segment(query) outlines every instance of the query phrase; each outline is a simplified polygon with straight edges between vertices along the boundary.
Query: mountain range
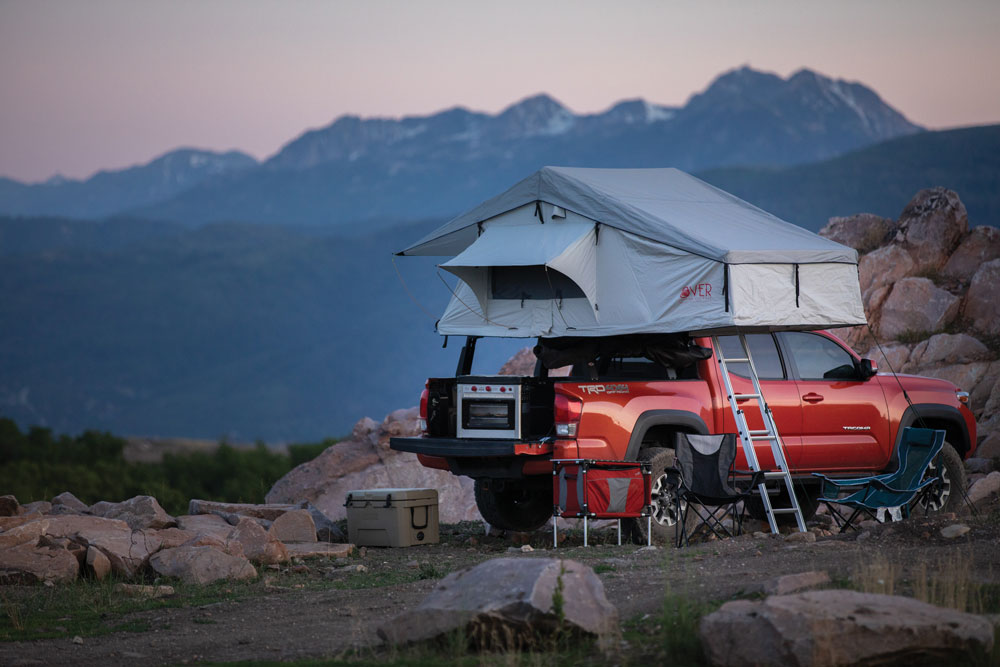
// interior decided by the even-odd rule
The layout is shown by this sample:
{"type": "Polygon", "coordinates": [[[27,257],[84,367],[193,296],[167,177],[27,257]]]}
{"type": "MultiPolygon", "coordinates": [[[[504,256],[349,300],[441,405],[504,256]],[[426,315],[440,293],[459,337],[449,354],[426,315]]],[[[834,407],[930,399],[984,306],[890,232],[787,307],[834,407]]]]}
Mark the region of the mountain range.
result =
{"type": "Polygon", "coordinates": [[[689,171],[728,166],[785,166],[826,159],[870,144],[922,131],[863,84],[830,78],[804,68],[787,78],[745,67],[722,74],[680,108],[657,105],[639,99],[621,102],[601,113],[577,115],[546,94],[527,98],[494,115],[455,108],[431,115],[389,119],[342,116],[327,126],[303,133],[259,165],[242,153],[173,152],[141,167],[101,173],[85,181],[29,185],[0,180],[0,214],[99,218],[117,214],[195,224],[231,220],[296,225],[355,225],[450,217],[547,164],[611,167],[673,166],[689,171]],[[195,159],[212,168],[194,169],[195,159]]]}

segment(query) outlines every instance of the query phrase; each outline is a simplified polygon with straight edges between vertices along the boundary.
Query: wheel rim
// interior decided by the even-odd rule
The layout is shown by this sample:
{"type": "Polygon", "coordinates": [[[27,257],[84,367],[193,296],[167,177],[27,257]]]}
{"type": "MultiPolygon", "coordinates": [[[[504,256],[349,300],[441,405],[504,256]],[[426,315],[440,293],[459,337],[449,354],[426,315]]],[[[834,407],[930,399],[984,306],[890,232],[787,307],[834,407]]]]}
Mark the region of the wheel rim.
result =
{"type": "Polygon", "coordinates": [[[667,475],[663,474],[654,480],[651,487],[651,496],[652,518],[654,522],[662,526],[674,526],[677,522],[676,487],[668,482],[667,475]]]}
{"type": "MultiPolygon", "coordinates": [[[[942,466],[940,474],[940,481],[932,486],[930,491],[920,503],[920,508],[930,512],[937,512],[942,510],[946,506],[951,494],[952,484],[947,466],[942,466]]],[[[929,465],[924,479],[937,476],[937,468],[936,463],[932,461],[929,465]]]]}

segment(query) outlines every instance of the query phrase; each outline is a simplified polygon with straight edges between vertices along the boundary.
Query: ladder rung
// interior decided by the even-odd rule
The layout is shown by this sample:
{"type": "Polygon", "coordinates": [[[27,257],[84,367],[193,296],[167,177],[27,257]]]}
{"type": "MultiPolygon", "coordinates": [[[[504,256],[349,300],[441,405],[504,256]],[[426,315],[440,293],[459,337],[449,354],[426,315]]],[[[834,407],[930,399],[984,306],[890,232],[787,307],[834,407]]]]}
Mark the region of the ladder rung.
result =
{"type": "Polygon", "coordinates": [[[730,363],[749,363],[750,360],[747,358],[725,358],[720,360],[721,362],[730,363]]]}
{"type": "Polygon", "coordinates": [[[759,394],[733,394],[733,398],[737,400],[755,399],[759,399],[761,398],[759,394]]]}
{"type": "Polygon", "coordinates": [[[764,479],[775,479],[784,478],[786,474],[784,471],[775,471],[771,472],[764,472],[764,479]]]}
{"type": "Polygon", "coordinates": [[[797,513],[797,509],[792,507],[786,508],[772,508],[772,514],[793,514],[797,513]]]}
{"type": "Polygon", "coordinates": [[[776,436],[766,435],[753,435],[750,439],[756,441],[761,440],[776,440],[776,436]]]}
{"type": "Polygon", "coordinates": [[[766,429],[761,429],[763,430],[749,430],[748,433],[753,436],[757,435],[761,435],[770,434],[770,431],[766,429]]]}

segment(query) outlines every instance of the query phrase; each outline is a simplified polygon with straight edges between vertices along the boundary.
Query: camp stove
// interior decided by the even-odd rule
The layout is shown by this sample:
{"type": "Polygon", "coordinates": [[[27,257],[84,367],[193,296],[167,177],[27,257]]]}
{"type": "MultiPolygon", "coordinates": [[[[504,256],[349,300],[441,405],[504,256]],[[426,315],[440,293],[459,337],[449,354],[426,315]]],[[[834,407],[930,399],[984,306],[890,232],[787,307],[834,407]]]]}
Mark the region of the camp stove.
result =
{"type": "Polygon", "coordinates": [[[461,438],[489,438],[520,439],[522,428],[522,387],[519,378],[504,376],[460,378],[456,386],[457,408],[457,436],[461,438]]]}

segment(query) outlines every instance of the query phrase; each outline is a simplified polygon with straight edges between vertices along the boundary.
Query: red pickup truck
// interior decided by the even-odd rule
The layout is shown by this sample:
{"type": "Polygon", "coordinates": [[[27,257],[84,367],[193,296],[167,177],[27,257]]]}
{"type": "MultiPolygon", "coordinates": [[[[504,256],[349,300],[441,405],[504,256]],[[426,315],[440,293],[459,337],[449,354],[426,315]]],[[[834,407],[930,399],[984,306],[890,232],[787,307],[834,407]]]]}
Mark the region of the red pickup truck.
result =
{"type": "MultiPolygon", "coordinates": [[[[540,361],[533,377],[469,375],[477,339],[469,338],[463,348],[456,377],[428,379],[420,401],[423,437],[391,439],[392,449],[417,453],[421,464],[474,478],[477,504],[483,517],[497,528],[522,531],[539,528],[552,514],[551,459],[648,460],[653,463],[654,538],[662,538],[675,522],[672,491],[663,470],[673,464],[673,441],[678,432],[705,434],[736,431],[710,338],[685,339],[684,344],[703,354],[670,366],[653,354],[637,354],[635,346],[600,338],[588,363],[573,364],[568,376],[552,377],[540,361]]],[[[973,454],[977,431],[966,393],[947,381],[924,377],[878,373],[872,361],[863,359],[828,332],[783,332],[746,335],[763,391],[782,437],[799,501],[807,518],[815,512],[819,488],[809,473],[850,476],[891,470],[896,464],[894,454],[903,426],[918,425],[948,432],[942,458],[943,482],[928,501],[931,512],[959,508],[965,484],[963,459],[973,454]]],[[[753,393],[745,364],[729,364],[735,393],[753,393]]],[[[726,358],[741,357],[738,336],[718,337],[726,358]]],[[[768,442],[760,442],[756,451],[762,469],[774,465],[768,442]]],[[[751,428],[763,428],[758,410],[747,409],[751,428]]],[[[749,513],[763,519],[760,501],[748,504],[749,513]]],[[[747,469],[741,450],[735,467],[747,469]]],[[[636,521],[636,530],[645,531],[646,521],[636,521]]]]}

